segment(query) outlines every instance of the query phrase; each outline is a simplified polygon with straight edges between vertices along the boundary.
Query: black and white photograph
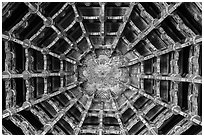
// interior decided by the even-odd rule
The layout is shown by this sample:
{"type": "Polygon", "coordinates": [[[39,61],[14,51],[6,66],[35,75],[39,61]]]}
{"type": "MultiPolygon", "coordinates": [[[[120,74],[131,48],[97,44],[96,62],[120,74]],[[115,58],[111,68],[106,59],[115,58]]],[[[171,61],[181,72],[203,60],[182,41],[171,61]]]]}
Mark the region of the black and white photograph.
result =
{"type": "Polygon", "coordinates": [[[118,1],[106,2],[108,1],[91,1],[62,2],[58,1],[32,2],[2,2],[2,29],[1,72],[2,78],[1,89],[2,135],[202,135],[202,2],[168,2],[118,1]]]}

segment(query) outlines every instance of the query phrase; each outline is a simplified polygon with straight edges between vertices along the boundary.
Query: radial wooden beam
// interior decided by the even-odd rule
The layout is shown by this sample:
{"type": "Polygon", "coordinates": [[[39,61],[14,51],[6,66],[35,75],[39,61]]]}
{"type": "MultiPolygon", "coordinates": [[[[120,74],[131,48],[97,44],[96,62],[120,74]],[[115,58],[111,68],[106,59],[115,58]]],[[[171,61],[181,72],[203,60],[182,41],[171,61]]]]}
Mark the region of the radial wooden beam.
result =
{"type": "Polygon", "coordinates": [[[86,39],[89,45],[89,48],[92,49],[93,49],[93,45],[92,45],[89,37],[89,33],[87,32],[83,23],[83,18],[80,14],[79,16],[78,10],[74,3],[72,4],[71,4],[75,14],[75,19],[78,21],[83,32],[83,35],[86,39]]]}
{"type": "Polygon", "coordinates": [[[95,93],[94,91],[94,94],[90,97],[89,98],[86,105],[85,110],[82,114],[81,120],[77,127],[75,131],[75,135],[78,135],[80,131],[84,121],[88,113],[88,111],[90,108],[92,104],[93,98],[94,100],[95,93]]]}
{"type": "Polygon", "coordinates": [[[169,46],[169,48],[167,49],[162,51],[158,51],[156,54],[152,54],[148,56],[134,60],[130,62],[123,66],[130,66],[136,64],[140,62],[142,62],[146,60],[148,60],[157,56],[160,56],[171,52],[177,50],[181,49],[185,47],[191,46],[191,45],[193,46],[197,44],[202,42],[202,37],[198,35],[195,36],[190,38],[188,38],[186,42],[182,44],[178,43],[173,44],[175,45],[169,46]]]}
{"type": "Polygon", "coordinates": [[[71,100],[69,105],[65,108],[63,109],[59,112],[58,113],[58,114],[51,122],[46,124],[45,126],[44,124],[44,129],[41,134],[41,135],[45,135],[49,130],[53,128],[56,123],[64,116],[67,112],[77,101],[77,99],[72,99],[74,100],[71,100]]]}
{"type": "Polygon", "coordinates": [[[12,33],[13,33],[13,31],[20,27],[24,22],[25,24],[25,22],[27,19],[31,14],[30,12],[26,13],[25,15],[21,20],[21,21],[16,24],[7,32],[12,33]]]}
{"type": "Polygon", "coordinates": [[[102,44],[104,44],[105,40],[105,2],[100,2],[101,9],[100,10],[100,14],[99,18],[101,23],[100,28],[100,35],[102,40],[102,44]]]}
{"type": "Polygon", "coordinates": [[[52,17],[52,19],[55,19],[59,14],[63,12],[65,8],[70,4],[66,2],[60,9],[59,11],[55,13],[52,17]]]}
{"type": "Polygon", "coordinates": [[[181,116],[189,118],[189,120],[195,123],[195,124],[202,125],[202,121],[201,121],[199,116],[195,115],[192,115],[186,112],[182,111],[180,107],[176,105],[172,106],[171,105],[164,102],[159,98],[156,98],[146,93],[145,92],[145,91],[140,89],[138,92],[138,89],[131,85],[127,85],[126,83],[123,83],[125,86],[132,90],[136,91],[143,96],[151,100],[155,103],[167,108],[173,112],[173,113],[181,115],[181,116]]]}
{"type": "Polygon", "coordinates": [[[71,89],[77,86],[76,82],[75,82],[71,84],[67,87],[62,88],[64,89],[59,89],[59,90],[53,93],[45,95],[44,94],[41,98],[31,102],[24,102],[24,103],[21,107],[17,108],[10,108],[3,111],[3,113],[2,118],[6,118],[7,117],[15,114],[26,109],[35,105],[49,99],[62,93],[66,91],[67,90],[71,89]]]}
{"type": "Polygon", "coordinates": [[[116,47],[118,43],[120,38],[122,35],[124,29],[129,19],[135,4],[133,1],[131,4],[130,2],[130,5],[125,14],[123,17],[123,24],[121,25],[120,26],[117,33],[117,36],[114,41],[112,46],[112,50],[114,50],[116,47]]]}
{"type": "Polygon", "coordinates": [[[30,73],[29,71],[25,71],[21,74],[10,74],[9,72],[5,72],[2,74],[2,78],[5,79],[18,78],[22,78],[26,80],[27,79],[35,77],[40,77],[45,78],[51,76],[61,76],[62,74],[63,73],[64,76],[69,76],[74,74],[74,72],[66,72],[50,73],[47,71],[40,73],[30,73]]]}
{"type": "Polygon", "coordinates": [[[129,102],[127,102],[130,107],[135,113],[137,117],[148,129],[151,134],[156,135],[157,135],[157,129],[148,123],[147,119],[146,121],[145,119],[143,115],[144,115],[143,112],[139,112],[132,104],[127,97],[123,94],[123,95],[127,100],[129,102]]]}
{"type": "Polygon", "coordinates": [[[36,37],[40,35],[40,34],[46,27],[44,24],[34,35],[30,37],[29,41],[31,41],[35,39],[36,37]]]}
{"type": "Polygon", "coordinates": [[[113,105],[115,112],[115,116],[118,121],[119,125],[121,129],[121,133],[124,135],[125,135],[127,131],[126,130],[126,129],[123,124],[121,119],[121,115],[118,108],[117,103],[116,103],[114,98],[113,97],[111,93],[110,94],[110,95],[113,105]]]}
{"type": "MultiPolygon", "coordinates": [[[[30,43],[23,41],[20,40],[16,38],[12,37],[9,35],[10,36],[3,34],[2,33],[2,38],[5,40],[12,41],[23,46],[25,48],[30,48],[40,52],[42,52],[42,54],[48,54],[59,59],[61,59],[60,55],[57,54],[50,51],[49,50],[49,49],[44,48],[40,48],[34,45],[33,45],[30,43]]],[[[73,64],[76,64],[76,61],[73,60],[65,57],[64,60],[69,62],[73,64]]]]}
{"type": "MultiPolygon", "coordinates": [[[[172,7],[165,12],[165,14],[159,19],[157,19],[153,20],[153,24],[150,24],[146,30],[145,28],[144,32],[141,32],[138,36],[138,37],[134,42],[129,45],[128,50],[128,51],[132,49],[135,45],[139,43],[139,41],[140,41],[145,37],[154,29],[167,17],[173,13],[182,3],[183,2],[178,2],[180,3],[177,3],[172,7]]],[[[169,7],[165,7],[167,8],[169,7]]],[[[166,9],[165,10],[165,11],[167,10],[166,9]]]]}
{"type": "Polygon", "coordinates": [[[202,80],[201,78],[197,79],[196,74],[195,77],[189,77],[191,78],[185,77],[180,77],[172,75],[173,76],[169,76],[155,75],[151,75],[139,74],[134,76],[138,77],[136,78],[148,79],[163,80],[168,80],[178,82],[188,82],[193,83],[202,84],[202,80]]]}
{"type": "MultiPolygon", "coordinates": [[[[33,11],[35,11],[36,14],[44,21],[44,25],[47,27],[49,27],[53,29],[58,35],[58,37],[62,37],[72,48],[75,44],[68,39],[64,34],[64,32],[59,30],[55,25],[53,19],[48,17],[48,18],[43,15],[39,10],[37,6],[37,8],[30,3],[28,2],[24,3],[33,11]]],[[[70,60],[72,59],[65,58],[67,59],[65,60],[70,60]]],[[[71,60],[75,63],[74,64],[77,62],[74,60],[75,61],[71,60]]],[[[50,46],[51,47],[53,44],[50,45],[50,46]]],[[[55,40],[54,44],[56,42],[55,40]]]]}

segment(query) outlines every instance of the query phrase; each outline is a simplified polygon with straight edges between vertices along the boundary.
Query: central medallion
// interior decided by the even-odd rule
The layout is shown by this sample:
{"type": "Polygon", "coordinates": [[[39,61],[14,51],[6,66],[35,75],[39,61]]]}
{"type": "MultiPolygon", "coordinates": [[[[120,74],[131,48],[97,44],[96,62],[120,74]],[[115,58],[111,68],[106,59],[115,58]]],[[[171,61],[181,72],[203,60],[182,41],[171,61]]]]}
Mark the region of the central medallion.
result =
{"type": "Polygon", "coordinates": [[[102,52],[97,56],[93,53],[92,53],[88,55],[87,56],[83,62],[83,67],[79,70],[81,71],[80,76],[81,77],[87,81],[84,86],[84,90],[88,93],[86,94],[92,95],[95,91],[95,95],[97,98],[106,99],[110,99],[111,96],[115,96],[121,93],[125,87],[120,83],[128,80],[128,72],[127,68],[121,68],[123,61],[124,63],[124,58],[121,58],[123,57],[118,55],[116,56],[110,57],[106,52],[102,52]]]}

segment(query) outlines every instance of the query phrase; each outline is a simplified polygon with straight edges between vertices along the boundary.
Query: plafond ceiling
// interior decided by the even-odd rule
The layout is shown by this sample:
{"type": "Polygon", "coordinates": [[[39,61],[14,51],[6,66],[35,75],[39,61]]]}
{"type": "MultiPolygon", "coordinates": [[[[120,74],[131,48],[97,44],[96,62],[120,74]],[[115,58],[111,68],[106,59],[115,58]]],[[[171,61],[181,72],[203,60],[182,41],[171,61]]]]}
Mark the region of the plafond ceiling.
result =
{"type": "Polygon", "coordinates": [[[186,3],[162,2],[90,2],[70,3],[26,2],[24,3],[3,3],[2,30],[2,106],[3,112],[2,116],[3,134],[99,134],[126,134],[133,135],[138,134],[142,135],[157,134],[201,134],[202,126],[202,88],[202,12],[201,3],[197,2],[186,3]]]}

